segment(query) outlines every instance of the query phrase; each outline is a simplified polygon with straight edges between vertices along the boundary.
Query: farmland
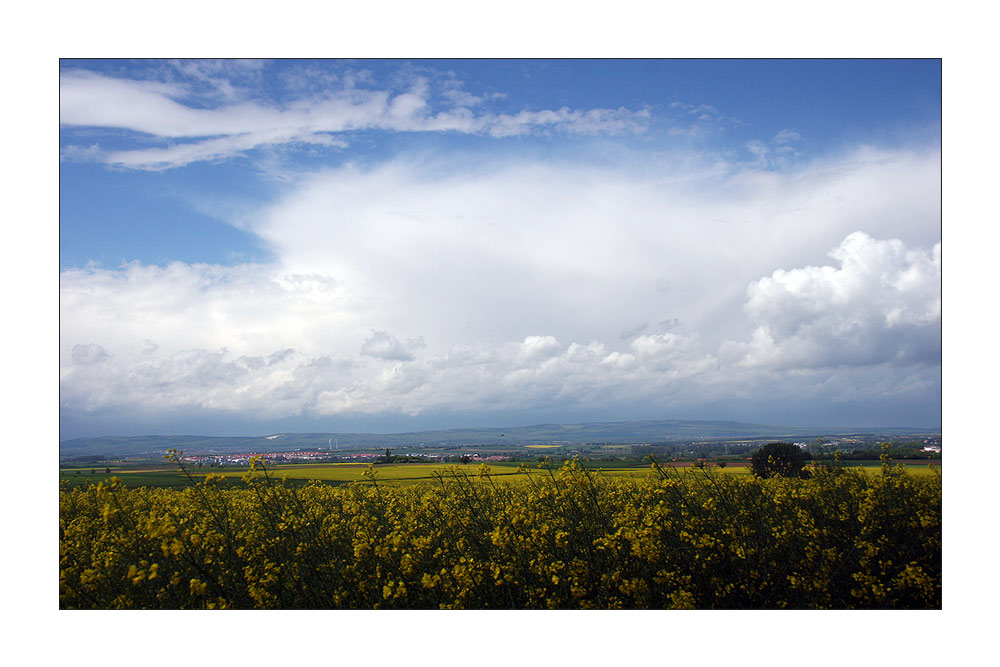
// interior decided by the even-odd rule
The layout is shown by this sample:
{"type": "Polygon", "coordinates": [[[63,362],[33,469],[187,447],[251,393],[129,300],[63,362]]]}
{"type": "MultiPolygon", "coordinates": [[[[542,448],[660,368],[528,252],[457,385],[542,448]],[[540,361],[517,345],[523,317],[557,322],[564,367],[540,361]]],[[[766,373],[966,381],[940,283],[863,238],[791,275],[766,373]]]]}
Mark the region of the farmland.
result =
{"type": "Polygon", "coordinates": [[[683,445],[689,443],[702,447],[722,443],[738,446],[756,446],[775,439],[831,444],[843,450],[859,443],[891,440],[940,439],[940,431],[926,432],[914,429],[853,429],[820,433],[814,429],[770,426],[734,422],[661,420],[604,423],[564,424],[544,424],[527,427],[486,428],[389,434],[327,433],[288,433],[248,437],[162,436],[79,438],[60,442],[60,451],[63,458],[100,455],[117,456],[160,455],[170,448],[192,452],[253,452],[262,453],[294,450],[339,448],[341,453],[377,450],[387,448],[432,454],[445,454],[488,449],[515,453],[523,449],[574,450],[586,455],[629,451],[636,443],[683,445]]]}
{"type": "Polygon", "coordinates": [[[924,456],[925,441],[876,445],[859,440],[844,454],[820,440],[790,450],[811,457],[802,478],[761,478],[752,473],[747,454],[762,444],[754,440],[643,445],[614,443],[483,446],[402,449],[372,448],[339,452],[299,450],[261,454],[190,455],[170,449],[166,458],[68,460],[60,466],[60,606],[64,608],[501,609],[663,608],[732,609],[809,608],[940,608],[941,458],[924,456]]]}
{"type": "MultiPolygon", "coordinates": [[[[108,482],[113,477],[120,479],[123,485],[131,488],[150,487],[182,488],[191,484],[187,476],[181,473],[176,466],[144,462],[137,465],[118,464],[102,467],[65,468],[60,471],[60,481],[69,487],[86,486],[91,483],[108,482]]],[[[269,470],[276,479],[286,478],[293,483],[316,481],[334,484],[345,484],[367,481],[368,463],[325,463],[321,464],[289,464],[270,466],[269,470]]],[[[437,481],[439,475],[453,469],[474,474],[478,468],[474,465],[457,466],[440,463],[402,463],[398,464],[379,464],[373,466],[379,481],[391,486],[437,481]]],[[[643,477],[650,475],[650,463],[634,462],[582,462],[589,468],[606,478],[643,477]]],[[[237,483],[248,470],[250,466],[235,466],[219,469],[190,468],[191,477],[200,481],[209,473],[230,483],[237,483]]],[[[518,464],[496,463],[488,466],[490,473],[495,479],[516,483],[525,481],[527,475],[519,470],[518,464]]],[[[941,473],[940,461],[897,463],[910,475],[925,477],[941,473]]],[[[843,466],[871,473],[878,473],[880,464],[877,460],[848,461],[843,466]]],[[[722,468],[710,463],[709,467],[725,475],[744,475],[750,472],[744,463],[734,463],[722,468]]],[[[693,467],[696,462],[687,461],[667,464],[679,468],[693,467]]]]}
{"type": "MultiPolygon", "coordinates": [[[[816,469],[808,479],[758,478],[737,466],[723,468],[621,467],[599,472],[576,461],[532,466],[298,466],[299,479],[325,477],[328,483],[291,484],[274,480],[294,467],[266,469],[256,459],[249,470],[193,475],[185,489],[129,487],[119,480],[63,488],[60,493],[60,606],[64,608],[346,608],[350,609],[495,608],[515,609],[640,608],[940,608],[941,478],[935,468],[915,475],[884,460],[879,468],[816,469]]],[[[132,472],[138,481],[169,470],[132,472]]]]}

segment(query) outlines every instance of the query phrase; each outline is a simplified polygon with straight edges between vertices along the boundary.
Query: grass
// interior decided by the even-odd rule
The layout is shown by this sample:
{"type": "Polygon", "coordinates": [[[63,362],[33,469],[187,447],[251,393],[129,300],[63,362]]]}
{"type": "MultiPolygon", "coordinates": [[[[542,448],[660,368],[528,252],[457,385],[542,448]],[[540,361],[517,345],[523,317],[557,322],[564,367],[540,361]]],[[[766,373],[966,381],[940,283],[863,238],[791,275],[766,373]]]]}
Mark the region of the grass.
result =
{"type": "Polygon", "coordinates": [[[123,480],[128,487],[135,488],[141,487],[174,488],[182,488],[190,485],[189,480],[181,473],[175,469],[154,471],[146,470],[139,471],[119,470],[112,469],[111,474],[105,474],[102,468],[95,474],[91,474],[87,471],[81,471],[79,475],[72,471],[60,470],[60,482],[65,482],[70,488],[77,487],[86,487],[89,483],[108,482],[112,476],[116,476],[123,480]]]}

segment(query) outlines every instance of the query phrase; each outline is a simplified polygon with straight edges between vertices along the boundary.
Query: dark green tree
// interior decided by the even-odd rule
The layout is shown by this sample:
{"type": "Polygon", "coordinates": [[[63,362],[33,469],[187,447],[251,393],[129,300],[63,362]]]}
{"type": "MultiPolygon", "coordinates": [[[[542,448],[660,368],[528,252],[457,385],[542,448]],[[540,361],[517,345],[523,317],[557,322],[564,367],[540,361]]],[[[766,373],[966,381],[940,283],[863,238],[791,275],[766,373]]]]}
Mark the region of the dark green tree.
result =
{"type": "Polygon", "coordinates": [[[803,477],[807,476],[804,466],[806,461],[804,453],[800,447],[791,443],[783,442],[774,442],[766,445],[752,454],[751,459],[752,470],[755,475],[762,478],[775,476],[790,477],[803,477]]]}

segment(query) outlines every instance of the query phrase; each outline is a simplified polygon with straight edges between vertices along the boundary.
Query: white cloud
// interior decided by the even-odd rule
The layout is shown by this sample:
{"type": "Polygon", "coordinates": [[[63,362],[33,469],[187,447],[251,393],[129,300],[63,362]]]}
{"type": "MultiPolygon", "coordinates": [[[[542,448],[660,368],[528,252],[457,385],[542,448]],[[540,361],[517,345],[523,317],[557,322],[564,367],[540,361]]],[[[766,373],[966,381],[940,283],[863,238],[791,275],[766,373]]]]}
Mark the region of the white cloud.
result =
{"type": "Polygon", "coordinates": [[[663,334],[641,336],[631,341],[631,348],[636,359],[648,370],[665,373],[672,378],[685,377],[706,372],[718,366],[713,356],[703,352],[697,335],[686,336],[670,333],[663,334]]]}
{"type": "Polygon", "coordinates": [[[793,148],[792,144],[802,138],[798,132],[788,129],[783,129],[770,139],[765,141],[755,139],[746,142],[745,149],[755,157],[750,164],[757,167],[773,167],[778,166],[787,167],[793,158],[800,157],[800,153],[793,148]]]}
{"type": "Polygon", "coordinates": [[[900,240],[877,240],[860,231],[850,235],[829,255],[840,263],[840,267],[826,266],[776,271],[750,285],[745,311],[757,326],[750,343],[731,345],[730,352],[742,355],[741,363],[748,365],[771,365],[784,368],[805,368],[886,363],[939,363],[940,354],[941,281],[940,244],[936,244],[930,252],[908,250],[900,240]]]}
{"type": "Polygon", "coordinates": [[[557,110],[546,110],[535,112],[523,111],[515,115],[505,114],[484,116],[474,124],[493,137],[501,137],[527,134],[539,127],[547,127],[577,134],[586,134],[640,132],[644,130],[651,114],[647,109],[634,112],[624,108],[614,109],[593,109],[585,111],[571,109],[564,107],[557,110]]]}
{"type": "Polygon", "coordinates": [[[60,282],[61,339],[65,358],[74,345],[97,342],[110,351],[132,353],[155,346],[162,355],[189,349],[226,349],[235,354],[253,356],[291,347],[304,347],[311,350],[335,349],[354,353],[370,329],[363,317],[363,309],[352,301],[345,289],[329,276],[274,271],[273,267],[246,264],[229,267],[175,262],[163,267],[131,264],[119,269],[91,268],[62,271],[60,282]]]}
{"type": "MultiPolygon", "coordinates": [[[[878,237],[898,236],[920,246],[938,241],[937,155],[862,152],[835,162],[820,162],[786,174],[732,168],[731,176],[708,175],[700,181],[682,180],[669,159],[625,167],[523,162],[484,165],[400,160],[369,170],[348,167],[318,174],[260,215],[251,229],[273,250],[286,270],[301,273],[326,273],[340,280],[355,298],[377,312],[371,326],[423,336],[431,348],[456,337],[517,340],[527,335],[551,335],[562,341],[613,340],[640,323],[672,320],[692,328],[716,313],[741,307],[746,284],[790,262],[815,261],[859,227],[878,237]]],[[[686,174],[692,158],[683,155],[676,160],[686,174]]],[[[724,317],[711,324],[716,328],[730,326],[724,317]]]]}
{"type": "Polygon", "coordinates": [[[60,149],[60,159],[67,162],[104,162],[107,156],[107,152],[96,144],[91,144],[87,146],[79,145],[68,145],[60,149]]]}
{"type": "Polygon", "coordinates": [[[354,87],[355,81],[344,76],[338,87],[329,87],[320,95],[311,95],[280,104],[249,99],[225,79],[225,67],[181,62],[177,66],[197,82],[209,82],[214,106],[202,106],[186,101],[193,96],[190,85],[147,80],[117,79],[87,71],[67,70],[60,75],[60,122],[63,127],[86,127],[130,130],[169,144],[112,151],[66,147],[63,152],[66,159],[99,159],[111,165],[150,170],[165,169],[200,161],[229,158],[259,147],[301,143],[343,148],[348,142],[338,133],[375,129],[412,132],[455,132],[503,137],[542,131],[556,131],[579,134],[642,132],[650,119],[649,110],[607,109],[560,109],[501,114],[473,111],[484,99],[464,94],[451,83],[441,94],[434,91],[425,77],[412,77],[405,91],[354,87]],[[431,106],[448,102],[448,107],[435,112],[431,106]]]}
{"type": "Polygon", "coordinates": [[[562,347],[556,338],[549,336],[527,336],[521,346],[520,354],[523,359],[529,362],[536,362],[543,361],[552,357],[559,353],[562,347]]]}
{"type": "Polygon", "coordinates": [[[484,166],[401,159],[370,170],[346,168],[314,174],[247,226],[278,258],[271,265],[192,265],[92,267],[62,272],[60,308],[62,402],[67,411],[166,407],[220,410],[242,415],[408,414],[525,409],[540,405],[596,409],[693,405],[783,394],[791,401],[819,390],[848,402],[879,395],[905,395],[933,385],[940,344],[940,262],[937,154],[864,150],[781,174],[730,166],[728,173],[707,169],[702,180],[683,179],[694,157],[663,158],[623,167],[517,162],[484,166]],[[837,267],[819,265],[833,246],[837,267]]]}
{"type": "Polygon", "coordinates": [[[346,141],[327,134],[317,133],[300,133],[296,131],[250,133],[192,142],[178,143],[165,148],[152,148],[99,152],[91,150],[87,152],[77,151],[66,154],[70,147],[63,151],[63,157],[81,161],[88,157],[97,156],[100,160],[112,165],[153,171],[167,169],[194,162],[225,159],[258,147],[280,144],[310,144],[338,148],[347,147],[346,141]]]}
{"type": "Polygon", "coordinates": [[[775,144],[787,144],[801,139],[801,135],[797,131],[789,129],[783,129],[774,136],[771,141],[775,144]]]}
{"type": "Polygon", "coordinates": [[[415,357],[415,351],[426,346],[422,338],[412,338],[403,343],[386,331],[372,331],[371,335],[365,340],[361,347],[361,355],[385,360],[406,361],[412,361],[415,357]]]}
{"type": "Polygon", "coordinates": [[[108,354],[100,345],[92,344],[82,345],[78,344],[73,346],[71,354],[71,359],[74,365],[87,366],[100,363],[109,358],[108,354]]]}

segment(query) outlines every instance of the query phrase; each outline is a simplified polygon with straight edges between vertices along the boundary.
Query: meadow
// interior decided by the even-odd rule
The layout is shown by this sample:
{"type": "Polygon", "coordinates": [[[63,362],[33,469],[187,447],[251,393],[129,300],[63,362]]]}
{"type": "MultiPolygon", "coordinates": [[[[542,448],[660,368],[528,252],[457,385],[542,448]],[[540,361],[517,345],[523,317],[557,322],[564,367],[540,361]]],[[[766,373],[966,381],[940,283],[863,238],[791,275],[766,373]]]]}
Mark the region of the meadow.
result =
{"type": "Polygon", "coordinates": [[[856,468],[816,469],[809,478],[757,478],[741,468],[668,468],[655,463],[643,470],[595,471],[574,460],[559,466],[510,467],[312,466],[310,475],[361,475],[336,486],[319,482],[298,485],[281,482],[283,471],[254,466],[237,481],[214,473],[189,479],[187,488],[129,488],[120,480],[60,489],[60,608],[163,608],[530,609],[701,608],[732,609],[811,608],[939,608],[941,603],[941,476],[935,469],[916,475],[884,460],[874,472],[856,468]]]}

